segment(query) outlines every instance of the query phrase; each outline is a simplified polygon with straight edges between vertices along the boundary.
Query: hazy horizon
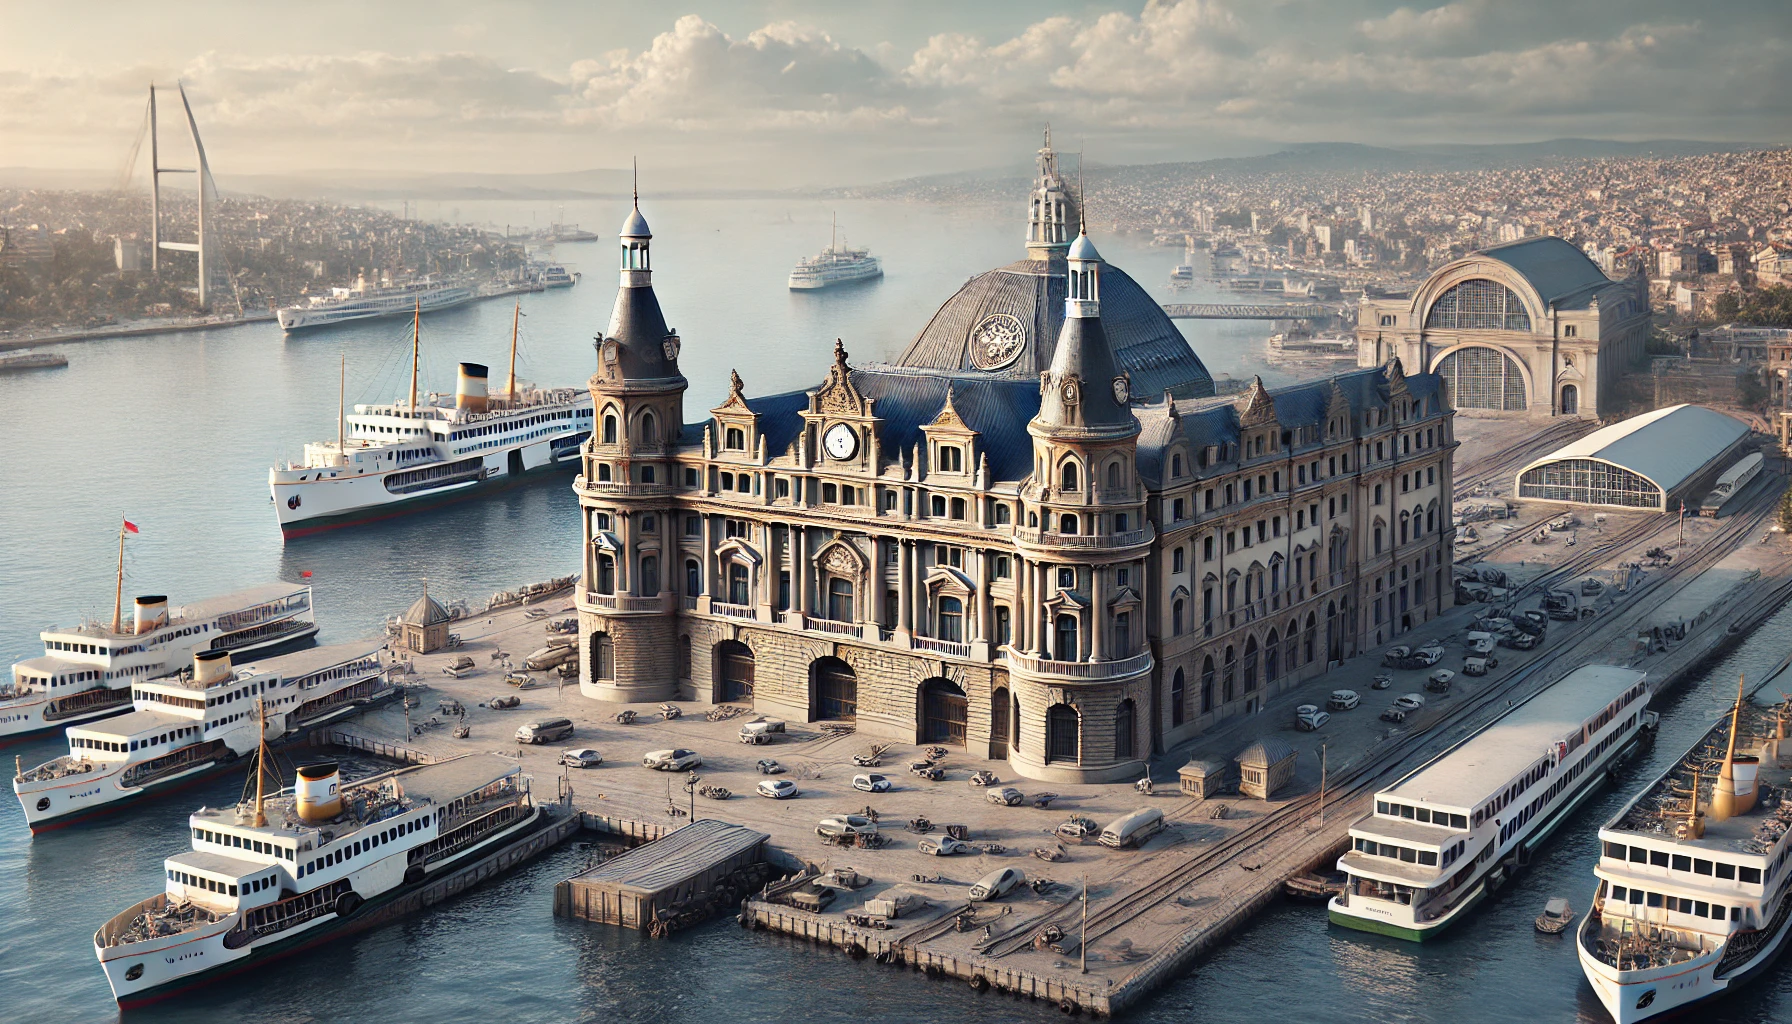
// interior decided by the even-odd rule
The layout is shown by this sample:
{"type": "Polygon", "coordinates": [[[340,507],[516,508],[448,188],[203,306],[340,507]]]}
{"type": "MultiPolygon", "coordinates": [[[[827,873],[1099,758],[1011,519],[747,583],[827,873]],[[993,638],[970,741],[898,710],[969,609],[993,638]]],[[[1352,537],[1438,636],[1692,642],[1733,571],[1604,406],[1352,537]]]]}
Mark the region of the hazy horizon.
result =
{"type": "MultiPolygon", "coordinates": [[[[1061,150],[1085,149],[1093,165],[1257,155],[1304,142],[1354,142],[1383,147],[1534,142],[1562,138],[1785,143],[1792,120],[1792,64],[1782,3],[1749,0],[1695,13],[1665,0],[1464,0],[1432,7],[1366,0],[1183,0],[880,5],[848,8],[815,0],[698,1],[664,10],[612,3],[311,5],[299,17],[209,0],[153,9],[92,2],[78,19],[61,9],[0,0],[0,167],[78,172],[116,179],[141,128],[146,85],[185,82],[216,176],[277,176],[579,173],[623,170],[638,155],[645,179],[667,188],[770,188],[850,184],[1023,166],[1047,121],[1061,150]]],[[[176,155],[188,152],[173,95],[163,102],[163,148],[176,155]]]]}

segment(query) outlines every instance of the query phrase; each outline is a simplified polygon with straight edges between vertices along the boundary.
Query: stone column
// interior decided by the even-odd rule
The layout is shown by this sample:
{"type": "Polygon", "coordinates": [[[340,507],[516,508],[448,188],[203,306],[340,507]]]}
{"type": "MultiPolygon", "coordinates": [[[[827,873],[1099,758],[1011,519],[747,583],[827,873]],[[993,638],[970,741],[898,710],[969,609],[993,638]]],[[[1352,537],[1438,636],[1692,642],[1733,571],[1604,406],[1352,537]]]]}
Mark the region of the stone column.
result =
{"type": "Polygon", "coordinates": [[[702,518],[702,554],[701,558],[702,572],[702,594],[699,599],[699,609],[705,613],[709,612],[709,605],[714,599],[716,569],[714,517],[705,513],[702,518]]]}
{"type": "Polygon", "coordinates": [[[986,642],[989,638],[988,622],[990,601],[989,592],[991,552],[983,549],[973,549],[976,557],[977,569],[975,577],[977,592],[973,603],[975,608],[975,620],[970,638],[977,642],[986,642]]]}
{"type": "Polygon", "coordinates": [[[1099,565],[1091,568],[1092,583],[1091,588],[1091,608],[1088,646],[1090,662],[1099,662],[1104,660],[1105,642],[1105,632],[1108,627],[1108,618],[1106,606],[1106,585],[1105,574],[1108,567],[1099,565]]]}
{"type": "Polygon", "coordinates": [[[899,543],[898,584],[898,599],[899,615],[896,627],[899,636],[904,639],[913,633],[913,605],[911,587],[912,578],[913,542],[903,538],[899,543]]]}
{"type": "Polygon", "coordinates": [[[789,549],[791,562],[792,584],[792,610],[801,615],[808,615],[808,582],[806,540],[806,528],[798,523],[789,526],[789,549]]]}

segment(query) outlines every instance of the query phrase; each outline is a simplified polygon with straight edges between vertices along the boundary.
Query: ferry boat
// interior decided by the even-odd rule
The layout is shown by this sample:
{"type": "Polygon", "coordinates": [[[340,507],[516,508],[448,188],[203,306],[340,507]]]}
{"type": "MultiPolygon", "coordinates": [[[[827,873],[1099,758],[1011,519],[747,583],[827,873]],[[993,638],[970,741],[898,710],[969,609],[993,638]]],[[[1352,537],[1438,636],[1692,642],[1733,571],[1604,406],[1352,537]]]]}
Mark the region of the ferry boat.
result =
{"type": "Polygon", "coordinates": [[[27,771],[17,768],[13,785],[34,834],[113,810],[123,802],[190,783],[225,768],[266,740],[278,740],[358,711],[393,695],[381,656],[382,642],[327,645],[234,668],[228,649],[196,652],[191,668],[135,682],[131,688],[132,712],[67,730],[70,753],[27,771]],[[267,709],[263,719],[253,712],[257,700],[267,709]]]}
{"type": "Polygon", "coordinates": [[[282,328],[287,333],[357,320],[396,316],[415,310],[429,312],[455,307],[478,298],[478,290],[472,282],[443,280],[429,277],[386,287],[377,287],[368,283],[363,275],[350,287],[332,287],[329,295],[311,296],[306,304],[278,309],[276,316],[282,328]]]}
{"type": "Polygon", "coordinates": [[[286,584],[266,585],[169,609],[165,595],[136,597],[134,619],[128,626],[121,619],[122,580],[111,626],[93,621],[41,631],[45,654],[13,664],[11,681],[0,682],[0,740],[124,712],[130,708],[132,686],[142,679],[164,675],[185,665],[195,651],[228,650],[240,657],[283,650],[308,643],[317,633],[310,586],[286,584]]]}
{"type": "Polygon", "coordinates": [[[563,264],[553,263],[543,267],[541,274],[541,280],[544,287],[550,289],[571,287],[577,283],[581,276],[578,272],[569,271],[563,264]]]}
{"type": "Polygon", "coordinates": [[[94,932],[95,953],[121,1008],[140,1006],[299,951],[401,911],[394,902],[462,866],[481,859],[540,829],[550,818],[531,796],[530,779],[515,760],[489,753],[471,754],[344,784],[335,763],[300,766],[294,786],[270,797],[262,790],[268,775],[264,748],[258,764],[254,798],[224,809],[201,808],[189,817],[192,850],[164,859],[164,890],[118,913],[94,932]]]}
{"type": "Polygon", "coordinates": [[[1644,789],[1599,831],[1601,849],[1593,907],[1578,931],[1577,951],[1581,966],[1600,1002],[1619,1024],[1655,1019],[1736,989],[1765,973],[1787,946],[1792,925],[1792,804],[1784,796],[1792,787],[1792,743],[1786,742],[1792,701],[1761,709],[1745,701],[1740,686],[1736,705],[1670,769],[1644,789]]]}
{"type": "Polygon", "coordinates": [[[1337,925],[1419,942],[1440,934],[1526,862],[1557,825],[1595,791],[1610,769],[1654,723],[1645,673],[1615,666],[1593,665],[1580,668],[1502,716],[1486,728],[1376,794],[1374,811],[1350,827],[1350,847],[1336,864],[1347,877],[1345,891],[1329,903],[1329,919],[1337,925]]]}
{"type": "Polygon", "coordinates": [[[304,460],[269,469],[271,501],[284,539],[391,516],[465,496],[486,483],[518,477],[531,470],[555,466],[577,466],[581,445],[592,432],[593,408],[590,391],[577,388],[543,389],[519,385],[515,374],[516,324],[514,320],[508,384],[498,397],[488,395],[486,365],[461,362],[456,393],[450,396],[429,395],[419,402],[417,376],[420,312],[414,320],[412,374],[408,400],[386,404],[357,404],[349,414],[339,394],[338,439],[305,444],[304,460]]]}
{"type": "Polygon", "coordinates": [[[1346,363],[1354,366],[1358,356],[1358,343],[1354,337],[1339,335],[1315,335],[1301,330],[1273,334],[1267,342],[1267,358],[1272,365],[1318,365],[1346,363]]]}
{"type": "Polygon", "coordinates": [[[788,277],[789,290],[814,290],[877,279],[883,276],[880,261],[865,249],[839,245],[836,220],[829,247],[816,256],[801,259],[788,277]]]}

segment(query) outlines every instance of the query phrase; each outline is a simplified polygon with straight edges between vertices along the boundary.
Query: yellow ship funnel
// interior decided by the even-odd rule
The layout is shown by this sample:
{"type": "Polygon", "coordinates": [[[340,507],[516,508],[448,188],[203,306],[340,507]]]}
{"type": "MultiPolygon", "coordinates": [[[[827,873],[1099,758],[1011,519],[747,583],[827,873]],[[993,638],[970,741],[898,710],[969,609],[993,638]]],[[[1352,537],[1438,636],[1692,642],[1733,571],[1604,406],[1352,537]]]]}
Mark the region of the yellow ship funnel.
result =
{"type": "Polygon", "coordinates": [[[133,631],[135,635],[142,635],[166,624],[168,620],[167,597],[162,595],[135,597],[134,602],[135,621],[133,631]]]}
{"type": "Polygon", "coordinates": [[[333,819],[342,812],[339,767],[334,761],[298,767],[295,785],[295,809],[301,820],[310,823],[320,823],[333,819]]]}
{"type": "Polygon", "coordinates": [[[488,411],[488,367],[482,364],[463,362],[459,364],[456,395],[456,407],[464,412],[480,413],[488,411]]]}
{"type": "Polygon", "coordinates": [[[1751,756],[1737,757],[1736,750],[1740,713],[1745,697],[1745,684],[1739,676],[1739,688],[1733,712],[1728,746],[1718,780],[1714,787],[1711,806],[1711,817],[1720,822],[1753,809],[1756,801],[1759,759],[1751,756]]]}
{"type": "Polygon", "coordinates": [[[202,687],[208,687],[226,682],[232,677],[232,661],[228,650],[220,649],[197,651],[194,656],[194,679],[196,684],[202,687]]]}

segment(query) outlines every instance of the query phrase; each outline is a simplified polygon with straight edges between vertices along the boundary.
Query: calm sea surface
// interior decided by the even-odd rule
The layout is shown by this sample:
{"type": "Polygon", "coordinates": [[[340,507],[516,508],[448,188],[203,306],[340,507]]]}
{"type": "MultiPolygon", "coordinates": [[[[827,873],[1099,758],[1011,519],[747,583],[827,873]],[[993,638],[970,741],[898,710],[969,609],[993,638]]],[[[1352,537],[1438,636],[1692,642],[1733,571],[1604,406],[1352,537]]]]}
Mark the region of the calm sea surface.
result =
{"type": "MultiPolygon", "coordinates": [[[[0,655],[6,663],[41,652],[37,629],[110,614],[115,533],[122,514],[143,530],[127,544],[126,593],[166,593],[176,603],[311,571],[326,642],[369,636],[429,578],[432,593],[480,604],[494,591],[572,571],[576,563],[577,505],[562,474],[434,511],[282,544],[267,498],[267,466],[300,455],[303,441],[334,436],[339,359],[347,357],[349,402],[390,400],[408,385],[410,324],[387,320],[286,338],[272,325],[68,345],[69,368],[6,378],[0,424],[0,655]]],[[[131,1020],[181,1022],[494,1021],[872,1021],[1054,1019],[1056,1010],[924,980],[719,923],[666,941],[552,918],[551,887],[585,856],[570,848],[428,914],[273,965],[263,976],[232,979],[177,1002],[129,1014],[131,1020]]],[[[1792,629],[1790,612],[1767,624],[1703,679],[1666,703],[1660,744],[1558,834],[1547,855],[1444,941],[1421,947],[1330,928],[1314,908],[1275,909],[1131,1016],[1144,1021],[1603,1021],[1566,939],[1537,936],[1529,922],[1552,894],[1586,907],[1598,824],[1712,721],[1737,670],[1760,674],[1783,658],[1792,629]]],[[[646,202],[655,237],[656,286],[670,323],[683,335],[688,420],[723,399],[731,367],[755,394],[817,385],[839,336],[857,361],[893,359],[936,306],[971,275],[1024,254],[1015,214],[862,203],[838,204],[842,233],[885,259],[883,282],[839,293],[790,295],[783,282],[793,261],[826,245],[831,205],[758,200],[646,202]]],[[[234,801],[242,780],[226,777],[97,822],[31,839],[10,795],[0,805],[0,1020],[52,1024],[113,1019],[117,1014],[90,949],[95,926],[161,886],[161,859],[185,848],[185,816],[193,806],[234,801]]],[[[564,219],[604,233],[602,242],[559,245],[554,255],[586,275],[576,288],[525,296],[519,375],[546,385],[580,384],[594,369],[591,336],[606,327],[614,290],[614,229],[626,212],[620,203],[566,204],[564,219]]],[[[497,299],[425,318],[423,387],[450,391],[456,361],[484,361],[503,374],[512,304],[497,299]]],[[[1278,378],[1262,362],[1267,324],[1183,322],[1184,331],[1212,372],[1278,378]]],[[[1713,1022],[1792,1021],[1792,964],[1702,1018],[1713,1022]]],[[[1180,253],[1096,234],[1103,253],[1161,299],[1180,253]]],[[[561,217],[558,205],[426,203],[422,216],[524,226],[561,217]]],[[[6,749],[30,765],[57,754],[60,738],[35,738],[6,749]]]]}

